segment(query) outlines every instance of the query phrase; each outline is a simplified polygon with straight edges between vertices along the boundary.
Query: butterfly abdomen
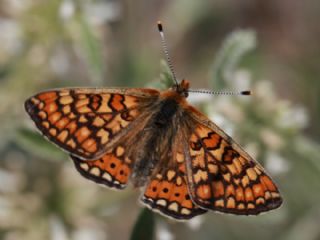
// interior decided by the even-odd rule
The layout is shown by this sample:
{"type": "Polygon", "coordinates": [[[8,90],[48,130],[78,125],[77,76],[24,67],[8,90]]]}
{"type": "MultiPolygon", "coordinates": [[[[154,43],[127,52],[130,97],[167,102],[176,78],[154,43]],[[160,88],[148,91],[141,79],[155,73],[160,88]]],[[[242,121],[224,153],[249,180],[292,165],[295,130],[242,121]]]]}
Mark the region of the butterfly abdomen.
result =
{"type": "Polygon", "coordinates": [[[141,150],[139,156],[136,157],[136,163],[134,169],[133,182],[135,186],[143,186],[152,173],[155,168],[159,165],[160,160],[162,156],[166,151],[166,150],[171,148],[172,142],[172,136],[175,131],[174,126],[175,117],[178,113],[179,109],[179,103],[175,99],[169,98],[165,98],[164,100],[160,100],[156,112],[152,118],[147,126],[144,134],[137,140],[137,145],[140,142],[145,143],[143,146],[139,147],[141,150]]]}

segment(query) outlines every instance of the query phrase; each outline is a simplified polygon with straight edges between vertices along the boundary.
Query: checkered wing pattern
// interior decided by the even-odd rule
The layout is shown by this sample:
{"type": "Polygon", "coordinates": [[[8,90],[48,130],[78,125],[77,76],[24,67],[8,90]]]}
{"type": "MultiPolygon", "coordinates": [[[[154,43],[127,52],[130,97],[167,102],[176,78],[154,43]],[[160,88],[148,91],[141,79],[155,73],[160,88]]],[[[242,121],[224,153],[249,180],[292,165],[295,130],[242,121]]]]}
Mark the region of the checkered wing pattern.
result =
{"type": "Polygon", "coordinates": [[[95,160],[102,157],[108,149],[114,146],[118,139],[129,131],[132,122],[139,118],[145,107],[153,103],[153,99],[157,98],[159,91],[148,89],[60,89],[40,93],[28,99],[25,103],[26,110],[44,136],[54,143],[74,156],[78,158],[86,160],[90,159],[95,160]]]}
{"type": "Polygon", "coordinates": [[[203,115],[194,109],[190,109],[189,113],[191,113],[193,130],[188,140],[189,151],[188,158],[186,162],[188,180],[191,196],[194,202],[201,207],[218,211],[242,215],[255,215],[279,207],[282,202],[279,192],[275,184],[262,167],[255,161],[238,145],[218,127],[203,115]]]}
{"type": "Polygon", "coordinates": [[[132,173],[133,162],[132,159],[126,156],[125,147],[119,144],[118,146],[114,147],[112,151],[105,154],[101,157],[99,159],[87,161],[88,160],[82,160],[72,155],[70,155],[74,163],[76,168],[81,175],[86,178],[99,184],[101,184],[114,189],[123,189],[127,186],[129,178],[132,173]]]}
{"type": "Polygon", "coordinates": [[[175,139],[172,150],[166,155],[165,159],[168,159],[167,164],[159,165],[157,169],[155,169],[142,197],[142,202],[154,211],[157,211],[168,217],[180,220],[185,220],[204,213],[208,212],[196,205],[192,200],[188,190],[185,162],[185,155],[183,149],[182,141],[178,138],[182,136],[178,134],[175,139]]]}

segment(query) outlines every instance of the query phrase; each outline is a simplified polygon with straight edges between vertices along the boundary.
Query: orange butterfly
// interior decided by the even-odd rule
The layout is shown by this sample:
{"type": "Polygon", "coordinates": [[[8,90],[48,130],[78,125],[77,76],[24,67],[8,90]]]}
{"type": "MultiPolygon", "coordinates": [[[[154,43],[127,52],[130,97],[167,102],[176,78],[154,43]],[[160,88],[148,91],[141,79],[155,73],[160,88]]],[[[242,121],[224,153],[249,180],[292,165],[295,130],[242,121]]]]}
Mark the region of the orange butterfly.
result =
{"type": "MultiPolygon", "coordinates": [[[[45,137],[69,153],[78,171],[88,179],[115,189],[124,189],[130,180],[135,187],[145,187],[141,201],[153,210],[176,219],[188,219],[211,210],[240,215],[255,215],[279,207],[283,201],[275,184],[260,165],[256,162],[231,138],[205,116],[187,102],[189,82],[184,80],[165,91],[160,91],[153,89],[135,88],[79,88],[51,90],[36,94],[25,102],[25,109],[45,137]]],[[[165,46],[161,23],[159,29],[165,46]]]]}

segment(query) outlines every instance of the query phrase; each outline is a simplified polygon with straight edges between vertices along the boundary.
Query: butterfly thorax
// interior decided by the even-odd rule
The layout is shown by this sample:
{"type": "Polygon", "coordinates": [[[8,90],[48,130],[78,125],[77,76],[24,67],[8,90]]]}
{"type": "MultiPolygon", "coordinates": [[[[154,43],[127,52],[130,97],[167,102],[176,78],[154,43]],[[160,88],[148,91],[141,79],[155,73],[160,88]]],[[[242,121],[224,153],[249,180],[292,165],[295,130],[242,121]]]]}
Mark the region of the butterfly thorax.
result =
{"type": "Polygon", "coordinates": [[[137,187],[144,186],[154,171],[156,169],[160,166],[165,166],[168,164],[160,161],[169,159],[168,157],[172,152],[173,138],[177,133],[177,124],[184,110],[181,106],[186,102],[186,98],[184,94],[174,89],[170,89],[161,93],[157,105],[153,107],[157,109],[153,109],[154,115],[150,118],[149,122],[144,130],[144,132],[141,136],[137,136],[136,140],[137,148],[141,149],[135,157],[136,161],[132,177],[133,185],[137,187]]]}

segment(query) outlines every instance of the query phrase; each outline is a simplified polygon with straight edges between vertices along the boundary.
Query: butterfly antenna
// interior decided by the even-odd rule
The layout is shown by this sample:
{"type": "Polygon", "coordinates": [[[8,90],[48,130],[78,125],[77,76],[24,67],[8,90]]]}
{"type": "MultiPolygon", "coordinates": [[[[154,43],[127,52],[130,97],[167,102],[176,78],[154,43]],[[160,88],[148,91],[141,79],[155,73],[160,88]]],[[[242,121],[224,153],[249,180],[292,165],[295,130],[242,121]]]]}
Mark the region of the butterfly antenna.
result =
{"type": "Polygon", "coordinates": [[[194,93],[198,93],[214,95],[252,95],[252,92],[249,90],[237,92],[226,92],[218,91],[202,90],[195,90],[189,89],[188,92],[194,93]]]}
{"type": "Polygon", "coordinates": [[[163,50],[165,54],[166,58],[168,64],[174,80],[176,85],[178,86],[179,85],[177,80],[171,59],[169,54],[165,37],[162,24],[161,21],[158,21],[157,26],[158,24],[158,28],[161,38],[163,50]]]}

